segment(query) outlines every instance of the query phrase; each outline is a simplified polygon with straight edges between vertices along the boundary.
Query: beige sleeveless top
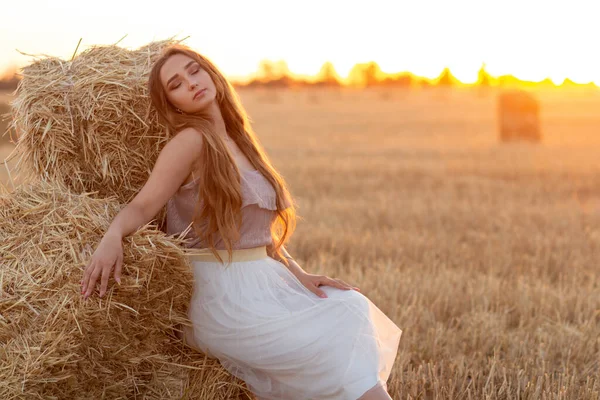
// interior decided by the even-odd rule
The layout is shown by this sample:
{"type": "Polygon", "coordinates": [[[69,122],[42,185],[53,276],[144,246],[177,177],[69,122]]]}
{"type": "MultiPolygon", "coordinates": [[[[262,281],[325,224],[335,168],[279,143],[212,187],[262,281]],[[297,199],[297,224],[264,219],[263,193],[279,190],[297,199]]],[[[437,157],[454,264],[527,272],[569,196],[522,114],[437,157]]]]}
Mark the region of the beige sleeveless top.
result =
{"type": "MultiPolygon", "coordinates": [[[[233,244],[233,249],[242,249],[270,245],[272,241],[270,228],[276,217],[276,192],[268,180],[257,170],[244,170],[240,170],[242,199],[242,223],[240,231],[240,240],[233,244]]],[[[167,203],[167,235],[178,235],[191,226],[194,209],[198,199],[198,183],[196,179],[182,186],[167,203]]],[[[202,243],[192,228],[184,237],[189,240],[185,246],[187,248],[207,248],[209,243],[202,243]]],[[[217,233],[215,240],[215,249],[226,249],[223,240],[217,233]]],[[[289,206],[289,202],[285,200],[284,207],[289,206]]]]}

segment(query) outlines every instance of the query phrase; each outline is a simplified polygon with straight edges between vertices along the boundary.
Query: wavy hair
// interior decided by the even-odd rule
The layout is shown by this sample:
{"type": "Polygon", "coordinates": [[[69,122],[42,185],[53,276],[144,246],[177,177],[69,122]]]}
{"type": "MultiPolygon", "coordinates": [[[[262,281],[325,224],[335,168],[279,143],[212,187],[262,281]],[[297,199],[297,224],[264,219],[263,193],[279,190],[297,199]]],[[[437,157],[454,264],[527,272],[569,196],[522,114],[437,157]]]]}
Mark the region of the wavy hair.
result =
{"type": "Polygon", "coordinates": [[[210,251],[223,263],[214,246],[216,233],[222,238],[231,260],[233,244],[240,238],[242,195],[241,196],[240,172],[224,141],[215,130],[212,118],[204,113],[179,113],[169,101],[160,80],[160,69],[173,54],[183,54],[196,61],[210,76],[216,87],[216,99],[228,134],[254,167],[271,183],[276,193],[277,215],[270,227],[272,242],[269,256],[278,255],[287,266],[288,262],[282,253],[281,248],[293,234],[296,226],[296,210],[285,181],[273,166],[252,128],[246,113],[234,88],[214,64],[208,59],[182,44],[175,44],[164,49],[160,57],[154,64],[149,76],[148,87],[152,104],[156,110],[161,121],[166,127],[169,136],[189,127],[199,130],[203,137],[203,145],[193,170],[200,170],[199,183],[199,200],[195,208],[192,227],[200,239],[209,246],[210,251]]]}

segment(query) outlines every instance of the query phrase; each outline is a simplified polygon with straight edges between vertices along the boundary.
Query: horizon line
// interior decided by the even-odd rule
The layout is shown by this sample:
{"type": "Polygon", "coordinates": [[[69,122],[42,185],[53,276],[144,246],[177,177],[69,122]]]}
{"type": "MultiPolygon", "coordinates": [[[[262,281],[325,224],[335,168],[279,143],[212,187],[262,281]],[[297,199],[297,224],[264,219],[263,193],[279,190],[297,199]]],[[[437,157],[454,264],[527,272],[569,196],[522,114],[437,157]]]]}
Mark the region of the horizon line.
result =
{"type": "MultiPolygon", "coordinates": [[[[591,80],[584,82],[578,81],[566,75],[560,82],[548,76],[538,80],[523,79],[512,73],[497,75],[493,75],[486,71],[486,63],[481,63],[477,79],[473,81],[462,81],[453,74],[450,67],[443,67],[438,75],[433,78],[407,70],[395,72],[383,72],[376,61],[356,62],[344,78],[337,73],[333,62],[325,61],[318,72],[314,74],[295,73],[289,69],[285,60],[262,59],[258,64],[257,70],[244,75],[223,73],[232,84],[245,86],[254,83],[266,83],[290,79],[294,82],[301,84],[316,84],[328,81],[335,81],[341,86],[370,86],[358,81],[362,79],[372,80],[376,82],[390,82],[405,79],[415,82],[430,85],[438,85],[441,81],[446,80],[440,85],[478,86],[482,84],[486,86],[500,86],[507,83],[531,85],[542,84],[551,84],[555,86],[569,85],[574,86],[593,86],[600,89],[600,81],[591,80]],[[266,77],[261,73],[260,68],[270,68],[281,69],[266,77]]],[[[0,81],[7,81],[21,76],[20,71],[34,62],[20,66],[12,64],[0,70],[0,81]]]]}

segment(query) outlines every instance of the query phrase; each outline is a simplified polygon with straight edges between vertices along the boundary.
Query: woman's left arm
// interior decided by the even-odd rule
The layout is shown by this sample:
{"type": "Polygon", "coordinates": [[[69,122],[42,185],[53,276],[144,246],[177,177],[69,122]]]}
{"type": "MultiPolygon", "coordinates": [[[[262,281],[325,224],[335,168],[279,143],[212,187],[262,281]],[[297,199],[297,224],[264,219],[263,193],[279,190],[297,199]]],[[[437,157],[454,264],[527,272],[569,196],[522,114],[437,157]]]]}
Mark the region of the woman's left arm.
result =
{"type": "MultiPolygon", "coordinates": [[[[284,257],[287,261],[289,265],[287,267],[294,275],[298,277],[298,276],[303,274],[307,274],[299,265],[290,255],[285,247],[283,245],[279,248],[284,257]]],[[[282,258],[278,254],[273,254],[272,258],[283,263],[285,265],[282,258]]],[[[268,246],[268,251],[271,252],[273,245],[268,246]]]]}
{"type": "MultiPolygon", "coordinates": [[[[359,287],[354,287],[346,283],[340,279],[334,279],[324,275],[311,274],[304,271],[294,259],[288,253],[284,246],[281,246],[280,249],[284,256],[287,260],[289,265],[287,267],[293,275],[295,275],[301,283],[311,291],[320,297],[325,298],[328,296],[318,287],[324,285],[335,287],[344,290],[355,290],[360,291],[359,287]]],[[[278,255],[274,254],[272,258],[278,261],[283,261],[278,255]]],[[[267,247],[270,253],[273,247],[272,245],[267,247]]]]}

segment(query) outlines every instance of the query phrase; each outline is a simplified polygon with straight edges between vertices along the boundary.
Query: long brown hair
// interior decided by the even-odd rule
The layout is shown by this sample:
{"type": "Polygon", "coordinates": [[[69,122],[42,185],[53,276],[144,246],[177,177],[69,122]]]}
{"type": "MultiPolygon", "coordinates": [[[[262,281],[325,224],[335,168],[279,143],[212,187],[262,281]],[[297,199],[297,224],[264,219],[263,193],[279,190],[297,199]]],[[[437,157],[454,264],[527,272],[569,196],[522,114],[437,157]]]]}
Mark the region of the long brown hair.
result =
{"type": "Polygon", "coordinates": [[[271,234],[273,246],[269,255],[278,255],[287,266],[287,262],[280,249],[294,232],[296,225],[296,213],[294,203],[283,178],[273,167],[251,126],[246,113],[234,88],[214,64],[208,59],[182,44],[175,44],[166,48],[159,59],[154,64],[149,77],[149,89],[151,100],[162,122],[166,127],[170,136],[186,128],[191,127],[197,129],[203,135],[203,145],[194,168],[201,171],[199,178],[199,200],[195,208],[192,227],[202,242],[207,242],[212,253],[223,263],[214,246],[214,236],[217,232],[223,240],[231,260],[233,244],[239,239],[242,200],[240,182],[240,172],[237,165],[220,135],[215,131],[213,122],[209,115],[181,113],[169,102],[160,80],[160,69],[173,54],[183,54],[196,61],[210,76],[216,87],[216,99],[228,134],[254,167],[271,183],[276,193],[277,216],[271,226],[271,234]]]}

